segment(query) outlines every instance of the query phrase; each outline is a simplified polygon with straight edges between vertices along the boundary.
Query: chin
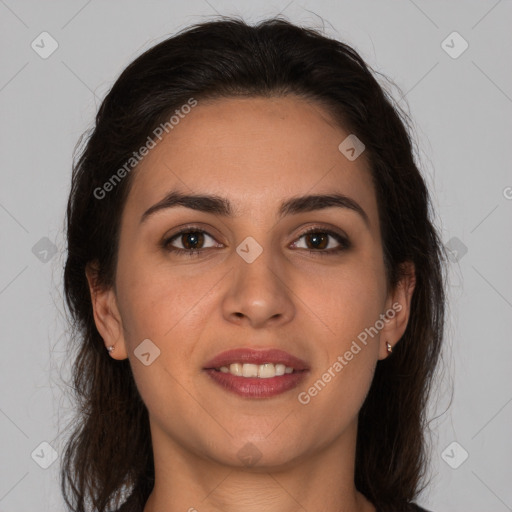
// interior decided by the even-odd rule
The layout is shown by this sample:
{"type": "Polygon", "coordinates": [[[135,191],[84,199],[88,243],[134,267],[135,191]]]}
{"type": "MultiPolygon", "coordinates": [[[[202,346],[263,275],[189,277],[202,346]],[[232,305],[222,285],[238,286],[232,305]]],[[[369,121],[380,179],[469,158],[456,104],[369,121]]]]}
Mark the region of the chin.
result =
{"type": "Polygon", "coordinates": [[[246,468],[252,471],[259,471],[263,472],[273,470],[285,469],[290,466],[299,458],[304,454],[304,450],[298,448],[299,442],[288,436],[285,443],[277,436],[273,439],[266,438],[259,433],[258,435],[238,436],[234,439],[230,439],[229,444],[224,453],[218,453],[213,456],[219,463],[238,468],[246,468]]]}

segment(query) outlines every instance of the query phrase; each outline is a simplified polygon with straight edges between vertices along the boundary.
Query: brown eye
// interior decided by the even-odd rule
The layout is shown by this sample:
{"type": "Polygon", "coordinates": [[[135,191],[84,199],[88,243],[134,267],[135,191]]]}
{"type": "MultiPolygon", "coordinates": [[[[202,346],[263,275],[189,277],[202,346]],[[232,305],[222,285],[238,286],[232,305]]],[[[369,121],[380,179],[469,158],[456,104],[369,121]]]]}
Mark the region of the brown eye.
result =
{"type": "Polygon", "coordinates": [[[162,243],[162,247],[167,251],[177,253],[178,255],[182,254],[191,255],[200,255],[205,249],[213,247],[219,247],[221,244],[212,243],[210,246],[204,247],[206,239],[210,239],[215,243],[215,239],[205,231],[198,229],[185,228],[172,236],[165,239],[162,243]]]}
{"type": "Polygon", "coordinates": [[[329,235],[325,233],[316,232],[310,234],[304,235],[305,237],[308,248],[317,249],[325,249],[329,242],[329,235]]]}
{"type": "Polygon", "coordinates": [[[182,244],[185,249],[198,249],[202,247],[198,247],[204,243],[204,232],[188,232],[180,234],[180,240],[182,244]]]}
{"type": "Polygon", "coordinates": [[[322,229],[314,227],[301,235],[298,240],[305,239],[305,247],[298,246],[298,242],[293,243],[295,248],[304,248],[310,252],[322,255],[334,254],[352,247],[347,237],[339,233],[329,230],[322,229]],[[339,243],[333,246],[332,238],[339,243]]]}

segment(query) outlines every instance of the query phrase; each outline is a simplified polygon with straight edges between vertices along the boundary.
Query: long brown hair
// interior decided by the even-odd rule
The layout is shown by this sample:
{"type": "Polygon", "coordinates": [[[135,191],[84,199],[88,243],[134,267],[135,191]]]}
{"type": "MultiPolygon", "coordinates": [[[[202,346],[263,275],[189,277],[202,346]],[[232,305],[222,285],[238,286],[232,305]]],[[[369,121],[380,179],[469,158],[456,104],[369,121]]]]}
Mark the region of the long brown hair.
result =
{"type": "Polygon", "coordinates": [[[295,94],[324,105],[341,127],[356,135],[365,145],[377,197],[388,282],[394,287],[401,275],[402,263],[410,260],[415,265],[416,283],[408,326],[391,357],[378,362],[371,388],[359,415],[355,473],[356,487],[383,512],[399,509],[418,495],[426,467],[426,406],[440,352],[443,333],[445,298],[443,266],[445,256],[435,228],[428,190],[414,160],[410,119],[381,87],[360,55],[351,46],[278,18],[267,19],[252,27],[238,18],[225,18],[195,25],[147,50],[124,70],[100,106],[93,129],[74,164],[67,214],[67,257],[64,276],[65,295],[74,332],[72,342],[77,353],[73,368],[73,382],[77,405],[77,425],[65,449],[61,473],[61,487],[67,504],[73,512],[85,512],[90,504],[99,512],[120,504],[130,491],[143,505],[154,485],[154,469],[148,412],[138,392],[128,360],[118,361],[110,358],[95,325],[85,270],[87,263],[97,261],[99,285],[114,285],[120,218],[132,179],[130,172],[110,189],[107,196],[98,198],[98,191],[137,151],[157,127],[192,97],[196,100],[240,96],[248,97],[295,94]]]}

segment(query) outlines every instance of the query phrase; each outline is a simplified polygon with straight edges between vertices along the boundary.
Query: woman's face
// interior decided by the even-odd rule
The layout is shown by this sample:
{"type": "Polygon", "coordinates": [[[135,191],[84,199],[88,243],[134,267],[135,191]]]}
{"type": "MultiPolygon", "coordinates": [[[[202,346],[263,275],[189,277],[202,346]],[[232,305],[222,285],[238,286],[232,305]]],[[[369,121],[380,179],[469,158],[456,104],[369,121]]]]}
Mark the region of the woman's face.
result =
{"type": "Polygon", "coordinates": [[[153,441],[169,454],[180,451],[230,465],[278,466],[303,459],[355,435],[358,414],[370,386],[377,361],[387,356],[385,342],[395,343],[405,331],[412,288],[387,289],[376,199],[364,153],[354,160],[347,145],[342,153],[338,146],[351,134],[339,128],[321,107],[293,96],[276,98],[224,99],[206,103],[201,101],[152,149],[137,168],[122,216],[115,287],[96,296],[95,318],[106,345],[116,345],[112,357],[129,359],[140,394],[149,411],[153,441]],[[227,212],[207,201],[188,202],[188,207],[165,200],[170,193],[221,198],[227,212]],[[268,355],[252,360],[246,349],[258,352],[275,348],[301,360],[303,365],[268,355]],[[293,199],[324,195],[346,197],[336,203],[303,199],[281,212],[282,205],[293,199]],[[208,364],[218,354],[237,348],[243,351],[220,362],[208,364]],[[282,365],[294,367],[293,373],[264,378],[283,371],[282,365]],[[249,375],[260,370],[260,377],[235,376],[231,370],[249,375]],[[275,363],[256,367],[251,363],[275,363]]]}

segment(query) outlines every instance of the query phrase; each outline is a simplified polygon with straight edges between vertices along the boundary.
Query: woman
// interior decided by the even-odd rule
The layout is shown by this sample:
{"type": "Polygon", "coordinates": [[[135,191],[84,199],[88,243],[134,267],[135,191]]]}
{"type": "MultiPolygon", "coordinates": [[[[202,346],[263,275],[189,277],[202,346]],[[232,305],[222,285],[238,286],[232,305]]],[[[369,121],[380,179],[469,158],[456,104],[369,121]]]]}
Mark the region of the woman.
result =
{"type": "Polygon", "coordinates": [[[442,343],[444,306],[443,250],[431,219],[429,192],[414,162],[406,115],[393,105],[356,51],[345,44],[277,18],[251,26],[238,19],[226,18],[194,26],[148,50],[125,69],[99,108],[95,128],[75,165],[67,213],[68,258],[65,269],[65,294],[74,321],[78,352],[74,368],[74,383],[80,406],[77,428],[67,445],[62,472],[62,489],[70,510],[157,512],[230,510],[384,512],[423,510],[413,503],[425,482],[425,407],[442,343]]]}

